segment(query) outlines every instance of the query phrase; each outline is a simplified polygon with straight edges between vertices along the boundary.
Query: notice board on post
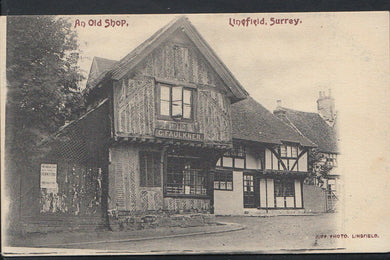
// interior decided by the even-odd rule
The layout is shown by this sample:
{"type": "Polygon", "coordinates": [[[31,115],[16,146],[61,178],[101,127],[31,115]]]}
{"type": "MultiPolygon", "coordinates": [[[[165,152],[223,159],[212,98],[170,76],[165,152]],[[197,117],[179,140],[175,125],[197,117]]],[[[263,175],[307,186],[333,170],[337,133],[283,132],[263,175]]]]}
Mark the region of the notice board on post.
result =
{"type": "Polygon", "coordinates": [[[46,188],[47,193],[56,193],[58,192],[57,175],[57,164],[41,164],[40,177],[40,186],[41,190],[46,188]]]}

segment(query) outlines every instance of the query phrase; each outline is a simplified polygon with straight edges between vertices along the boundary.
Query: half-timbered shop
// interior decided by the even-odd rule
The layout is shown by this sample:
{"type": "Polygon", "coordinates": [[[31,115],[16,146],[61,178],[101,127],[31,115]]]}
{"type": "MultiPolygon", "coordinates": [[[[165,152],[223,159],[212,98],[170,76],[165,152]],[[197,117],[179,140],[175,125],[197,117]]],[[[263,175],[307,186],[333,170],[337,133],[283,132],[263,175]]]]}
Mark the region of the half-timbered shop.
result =
{"type": "Polygon", "coordinates": [[[232,125],[233,149],[224,154],[217,162],[214,183],[214,198],[215,214],[247,214],[252,215],[275,214],[296,214],[304,211],[304,204],[302,194],[303,179],[308,176],[308,150],[315,145],[305,137],[301,135],[291,127],[285,124],[253,99],[249,96],[248,98],[232,105],[232,125]]]}
{"type": "Polygon", "coordinates": [[[157,224],[169,224],[168,220],[158,218],[165,214],[208,213],[199,218],[189,218],[199,221],[208,221],[205,215],[213,213],[214,183],[214,167],[221,155],[232,148],[232,130],[231,105],[246,98],[248,94],[187,19],[181,16],[162,28],[118,62],[99,58],[93,60],[85,93],[88,109],[87,115],[63,128],[60,133],[71,132],[59,159],[50,159],[43,163],[41,174],[52,174],[50,190],[42,185],[42,211],[65,212],[75,215],[82,214],[86,211],[102,216],[104,221],[112,226],[157,224]],[[53,196],[66,196],[68,203],[59,202],[60,209],[54,209],[57,199],[52,199],[53,196]],[[101,116],[101,121],[89,122],[89,118],[95,114],[101,116]],[[69,188],[71,193],[63,193],[69,188]],[[93,187],[91,191],[85,187],[93,187]]]}

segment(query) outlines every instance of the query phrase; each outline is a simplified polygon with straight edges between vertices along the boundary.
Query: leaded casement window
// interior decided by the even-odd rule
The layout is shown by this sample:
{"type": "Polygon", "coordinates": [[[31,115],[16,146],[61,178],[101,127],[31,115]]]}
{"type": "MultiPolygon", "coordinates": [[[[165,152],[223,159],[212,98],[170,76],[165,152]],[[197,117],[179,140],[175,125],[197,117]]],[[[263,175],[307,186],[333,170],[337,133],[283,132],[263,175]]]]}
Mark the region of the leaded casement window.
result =
{"type": "Polygon", "coordinates": [[[274,187],[275,197],[293,197],[295,196],[294,181],[293,179],[275,179],[274,182],[274,187]]]}
{"type": "Polygon", "coordinates": [[[181,86],[176,86],[165,84],[158,84],[159,94],[159,98],[158,102],[159,106],[158,115],[164,118],[180,120],[182,119],[189,120],[193,119],[193,97],[194,89],[188,88],[181,86]]]}
{"type": "Polygon", "coordinates": [[[336,167],[337,165],[337,154],[327,154],[326,157],[326,163],[331,166],[336,167]]]}
{"type": "Polygon", "coordinates": [[[233,149],[225,153],[221,160],[220,165],[223,167],[231,168],[244,169],[246,168],[246,153],[245,146],[240,144],[234,144],[233,149]]]}
{"type": "Polygon", "coordinates": [[[237,145],[235,144],[232,150],[229,151],[225,153],[225,156],[229,157],[240,158],[245,158],[246,154],[245,146],[238,144],[237,145]]]}
{"type": "Polygon", "coordinates": [[[177,195],[200,196],[207,196],[207,176],[205,170],[200,167],[202,161],[198,158],[190,157],[180,157],[168,156],[167,167],[167,171],[165,185],[165,193],[168,195],[177,195]]]}
{"type": "Polygon", "coordinates": [[[233,190],[233,172],[231,171],[216,171],[214,175],[214,190],[225,190],[229,191],[233,190]]]}
{"type": "Polygon", "coordinates": [[[280,147],[280,156],[283,158],[297,158],[298,156],[298,150],[297,146],[292,145],[282,144],[280,147]]]}
{"type": "MultiPolygon", "coordinates": [[[[288,170],[292,170],[292,168],[296,162],[298,157],[298,147],[297,145],[283,144],[281,146],[280,144],[280,148],[279,152],[281,159],[288,170]]],[[[295,170],[297,170],[297,167],[295,167],[295,170]]],[[[280,165],[280,169],[282,169],[281,167],[280,165]]]]}
{"type": "Polygon", "coordinates": [[[140,152],[139,156],[140,158],[140,186],[143,187],[160,187],[161,185],[161,170],[160,163],[161,157],[160,153],[156,152],[148,152],[144,151],[146,152],[140,152]]]}

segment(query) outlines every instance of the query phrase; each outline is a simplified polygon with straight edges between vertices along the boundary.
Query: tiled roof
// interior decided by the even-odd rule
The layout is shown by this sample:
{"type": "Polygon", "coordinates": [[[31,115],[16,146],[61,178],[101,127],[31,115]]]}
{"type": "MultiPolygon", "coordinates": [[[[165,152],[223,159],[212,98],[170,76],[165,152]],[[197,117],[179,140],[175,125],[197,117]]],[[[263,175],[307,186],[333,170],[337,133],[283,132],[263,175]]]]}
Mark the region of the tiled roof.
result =
{"type": "Polygon", "coordinates": [[[315,147],[316,145],[312,143],[309,139],[301,135],[290,126],[287,125],[251,97],[248,98],[232,105],[233,138],[238,139],[258,142],[279,144],[283,141],[288,142],[300,143],[302,146],[315,147]]]}
{"type": "Polygon", "coordinates": [[[333,127],[329,126],[321,116],[317,113],[306,112],[294,110],[286,108],[280,108],[286,111],[286,116],[288,120],[288,123],[292,124],[305,136],[313,142],[318,146],[318,150],[322,152],[336,153],[338,152],[337,145],[337,130],[333,127]]]}

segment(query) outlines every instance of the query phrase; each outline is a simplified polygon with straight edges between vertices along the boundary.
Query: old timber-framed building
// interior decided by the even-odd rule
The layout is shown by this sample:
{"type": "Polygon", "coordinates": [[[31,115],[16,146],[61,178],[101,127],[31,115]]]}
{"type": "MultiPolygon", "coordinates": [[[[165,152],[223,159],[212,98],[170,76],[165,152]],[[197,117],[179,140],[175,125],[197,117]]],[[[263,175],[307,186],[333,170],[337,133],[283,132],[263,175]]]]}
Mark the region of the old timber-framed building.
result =
{"type": "Polygon", "coordinates": [[[246,98],[248,94],[187,19],[180,17],[167,24],[139,46],[118,62],[95,58],[92,64],[85,94],[88,108],[87,115],[63,127],[57,135],[57,139],[51,143],[53,147],[50,155],[41,164],[41,175],[47,176],[41,184],[41,213],[48,214],[93,215],[98,218],[101,213],[106,224],[113,224],[109,215],[115,217],[122,216],[147,215],[153,212],[188,212],[213,213],[213,170],[218,159],[224,153],[232,148],[231,104],[246,98]],[[86,187],[97,187],[98,192],[91,193],[86,187]],[[91,122],[93,115],[100,115],[99,120],[91,122]],[[53,182],[50,175],[57,179],[53,182]]]}
{"type": "Polygon", "coordinates": [[[40,214],[55,218],[66,216],[67,222],[73,215],[74,223],[85,224],[80,219],[100,224],[113,226],[124,219],[130,225],[141,216],[143,222],[153,222],[155,217],[167,213],[261,214],[279,210],[303,211],[302,182],[307,175],[308,149],[316,145],[280,120],[251,98],[245,90],[186,18],[180,17],[166,25],[118,62],[94,57],[85,92],[88,110],[85,115],[61,128],[50,143],[52,150],[40,165],[40,214]]]}
{"type": "Polygon", "coordinates": [[[283,122],[297,130],[301,135],[306,137],[316,144],[316,151],[311,150],[312,156],[317,158],[315,162],[312,162],[312,170],[315,175],[312,185],[306,185],[307,194],[306,195],[307,201],[311,200],[313,202],[309,208],[313,210],[319,210],[318,205],[325,204],[322,211],[333,211],[337,210],[337,203],[339,200],[340,191],[342,186],[341,177],[338,168],[338,162],[339,152],[338,145],[339,141],[337,129],[337,114],[335,108],[335,101],[331,94],[331,89],[327,95],[322,91],[319,92],[319,96],[317,100],[317,105],[318,113],[299,111],[283,107],[280,100],[277,107],[273,113],[280,118],[283,122]],[[321,174],[323,167],[327,172],[327,174],[321,174]],[[320,199],[325,196],[325,200],[320,199]],[[323,192],[318,189],[321,188],[323,192]]]}
{"type": "Polygon", "coordinates": [[[339,173],[337,173],[337,158],[339,154],[338,144],[337,123],[337,114],[335,108],[335,102],[330,90],[328,95],[321,91],[319,93],[319,97],[317,100],[317,105],[318,113],[299,111],[283,107],[279,103],[274,113],[277,116],[284,122],[294,128],[305,137],[309,138],[312,142],[316,144],[318,152],[323,159],[316,164],[318,165],[313,165],[314,168],[318,168],[319,164],[326,164],[331,165],[332,169],[326,178],[323,179],[321,185],[329,191],[336,192],[339,190],[339,173]]]}

